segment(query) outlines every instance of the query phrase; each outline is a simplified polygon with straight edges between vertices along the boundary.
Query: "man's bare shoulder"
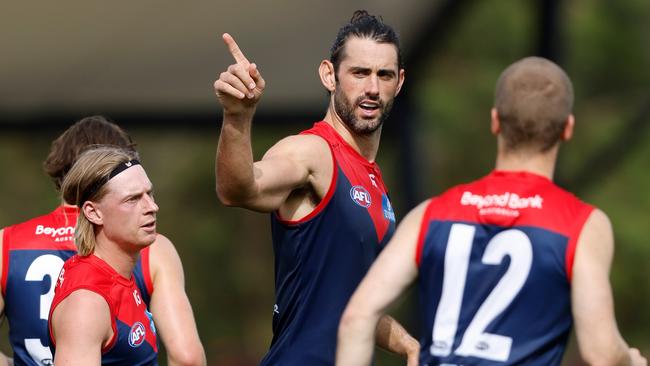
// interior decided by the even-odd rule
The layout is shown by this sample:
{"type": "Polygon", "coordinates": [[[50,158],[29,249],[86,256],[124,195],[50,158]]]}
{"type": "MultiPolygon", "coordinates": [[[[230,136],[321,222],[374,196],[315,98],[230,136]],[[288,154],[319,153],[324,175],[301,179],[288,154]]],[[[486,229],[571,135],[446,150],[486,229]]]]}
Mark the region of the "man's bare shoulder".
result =
{"type": "Polygon", "coordinates": [[[81,328],[85,328],[90,327],[94,328],[100,325],[107,325],[110,329],[110,308],[106,298],[94,291],[87,289],[76,289],[60,302],[53,312],[52,317],[53,325],[76,324],[81,328]],[[79,317],[80,312],[88,316],[79,317]]]}
{"type": "Polygon", "coordinates": [[[580,237],[579,245],[583,242],[595,242],[599,243],[605,241],[609,241],[612,239],[613,231],[611,222],[609,218],[602,210],[595,208],[588,217],[583,227],[580,237]]]}
{"type": "Polygon", "coordinates": [[[267,160],[279,158],[288,158],[297,162],[300,162],[308,166],[317,166],[325,162],[331,161],[331,155],[329,146],[326,140],[319,136],[306,134],[288,136],[280,140],[267,151],[262,160],[267,160]]]}
{"type": "Polygon", "coordinates": [[[174,245],[169,238],[159,233],[158,233],[154,242],[150,247],[150,266],[154,277],[160,270],[161,274],[165,269],[169,270],[171,265],[175,266],[180,264],[180,257],[174,245]]]}
{"type": "Polygon", "coordinates": [[[157,249],[166,250],[173,249],[174,245],[169,238],[164,235],[160,233],[157,233],[156,236],[154,243],[152,243],[150,251],[151,250],[159,250],[157,249]]]}
{"type": "Polygon", "coordinates": [[[276,154],[289,154],[297,156],[308,155],[318,155],[329,151],[328,143],[320,136],[305,134],[295,135],[288,136],[280,140],[268,150],[264,157],[272,156],[276,154]]]}

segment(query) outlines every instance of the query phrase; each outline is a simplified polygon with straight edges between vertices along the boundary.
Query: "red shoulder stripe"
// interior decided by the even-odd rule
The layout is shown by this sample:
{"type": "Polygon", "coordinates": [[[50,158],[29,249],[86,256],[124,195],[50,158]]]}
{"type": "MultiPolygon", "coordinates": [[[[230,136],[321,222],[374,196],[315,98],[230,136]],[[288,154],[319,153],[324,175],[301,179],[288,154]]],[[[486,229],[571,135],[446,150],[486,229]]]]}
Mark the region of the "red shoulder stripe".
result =
{"type": "Polygon", "coordinates": [[[10,245],[9,242],[11,227],[8,227],[3,230],[2,253],[2,261],[1,284],[1,288],[3,299],[5,296],[6,286],[8,274],[9,260],[9,249],[10,245]]]}
{"type": "Polygon", "coordinates": [[[433,209],[433,204],[436,200],[436,198],[432,198],[425,210],[421,221],[420,226],[417,245],[416,248],[415,258],[416,266],[420,267],[421,262],[425,236],[426,236],[430,220],[429,219],[430,214],[433,209]]]}
{"type": "Polygon", "coordinates": [[[588,219],[595,208],[592,206],[586,206],[586,209],[582,210],[580,214],[576,219],[576,225],[574,231],[570,236],[570,240],[567,246],[565,257],[565,262],[567,278],[570,284],[572,277],[572,271],[575,254],[577,248],[577,244],[587,219],[588,219]]]}
{"type": "Polygon", "coordinates": [[[150,270],[150,250],[151,246],[147,246],[147,247],[140,251],[142,266],[142,270],[145,283],[146,289],[150,297],[153,294],[154,288],[150,270]]]}

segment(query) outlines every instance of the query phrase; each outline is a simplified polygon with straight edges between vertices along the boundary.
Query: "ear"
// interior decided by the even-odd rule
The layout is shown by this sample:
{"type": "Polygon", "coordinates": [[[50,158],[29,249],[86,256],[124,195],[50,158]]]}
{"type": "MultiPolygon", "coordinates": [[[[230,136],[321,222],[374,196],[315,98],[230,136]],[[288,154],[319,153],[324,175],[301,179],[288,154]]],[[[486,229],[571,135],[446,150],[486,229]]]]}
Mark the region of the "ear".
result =
{"type": "Polygon", "coordinates": [[[501,132],[500,123],[498,115],[498,113],[495,107],[494,106],[491,110],[491,127],[490,129],[492,134],[496,136],[497,135],[501,132]]]}
{"type": "Polygon", "coordinates": [[[561,140],[563,141],[567,141],[571,139],[572,137],[575,124],[575,119],[573,115],[574,114],[570,114],[567,119],[564,129],[561,136],[561,140]]]}
{"type": "Polygon", "coordinates": [[[323,60],[319,66],[319,74],[321,81],[324,86],[330,93],[335,91],[336,85],[336,77],[335,73],[334,66],[329,60],[323,60]]]}
{"type": "Polygon", "coordinates": [[[399,72],[399,76],[397,89],[395,95],[396,96],[398,95],[400,91],[405,80],[405,71],[404,69],[400,69],[399,72]]]}
{"type": "Polygon", "coordinates": [[[92,223],[96,225],[103,225],[103,216],[97,204],[97,203],[90,201],[86,201],[81,208],[85,217],[92,223]]]}

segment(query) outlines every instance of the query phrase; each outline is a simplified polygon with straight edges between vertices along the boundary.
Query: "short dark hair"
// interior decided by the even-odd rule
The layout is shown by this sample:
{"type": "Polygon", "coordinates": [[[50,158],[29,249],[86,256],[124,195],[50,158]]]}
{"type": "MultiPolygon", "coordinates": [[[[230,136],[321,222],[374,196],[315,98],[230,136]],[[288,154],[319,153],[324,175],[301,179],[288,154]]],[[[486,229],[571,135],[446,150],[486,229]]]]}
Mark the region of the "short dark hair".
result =
{"type": "Polygon", "coordinates": [[[340,28],[330,51],[330,60],[334,66],[335,73],[337,72],[340,64],[345,55],[345,45],[347,40],[351,37],[356,37],[370,39],[380,43],[385,43],[392,44],[397,48],[398,64],[399,69],[403,69],[399,38],[397,34],[392,27],[384,23],[382,18],[377,16],[371,15],[366,10],[358,10],[353,13],[350,22],[340,28]]]}
{"type": "Polygon", "coordinates": [[[551,61],[540,57],[527,57],[512,64],[502,73],[497,82],[495,93],[495,106],[498,115],[506,149],[531,148],[543,152],[547,151],[559,142],[569,116],[572,112],[573,102],[573,89],[571,81],[565,72],[557,65],[551,61]]]}
{"type": "Polygon", "coordinates": [[[103,116],[98,115],[82,118],[71,126],[52,142],[50,151],[43,164],[44,172],[50,176],[59,192],[64,178],[81,153],[93,146],[100,145],[111,145],[123,148],[131,151],[135,153],[135,144],[129,135],[121,128],[103,116]]]}

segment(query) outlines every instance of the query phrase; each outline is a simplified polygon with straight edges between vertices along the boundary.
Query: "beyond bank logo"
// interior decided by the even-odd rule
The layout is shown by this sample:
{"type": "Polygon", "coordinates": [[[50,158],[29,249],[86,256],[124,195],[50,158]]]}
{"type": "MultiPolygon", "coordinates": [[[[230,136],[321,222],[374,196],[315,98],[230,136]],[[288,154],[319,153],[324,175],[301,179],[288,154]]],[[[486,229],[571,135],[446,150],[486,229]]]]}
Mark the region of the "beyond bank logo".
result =
{"type": "Polygon", "coordinates": [[[371,197],[369,193],[363,186],[358,185],[354,186],[350,189],[350,196],[353,201],[358,205],[362,207],[367,208],[371,205],[371,197]]]}
{"type": "Polygon", "coordinates": [[[35,235],[42,235],[49,236],[53,238],[57,236],[69,236],[74,235],[75,227],[69,226],[71,227],[48,227],[41,225],[37,225],[35,231],[35,235]]]}

